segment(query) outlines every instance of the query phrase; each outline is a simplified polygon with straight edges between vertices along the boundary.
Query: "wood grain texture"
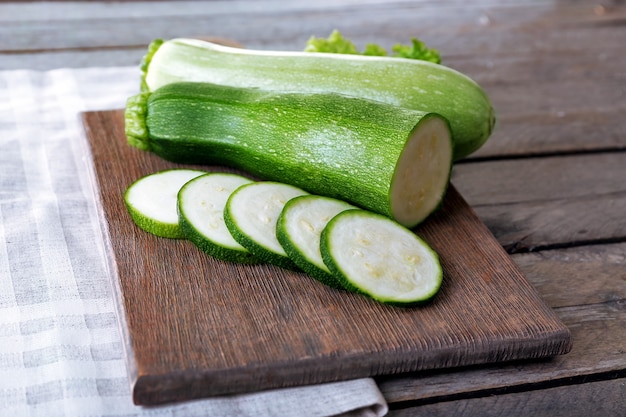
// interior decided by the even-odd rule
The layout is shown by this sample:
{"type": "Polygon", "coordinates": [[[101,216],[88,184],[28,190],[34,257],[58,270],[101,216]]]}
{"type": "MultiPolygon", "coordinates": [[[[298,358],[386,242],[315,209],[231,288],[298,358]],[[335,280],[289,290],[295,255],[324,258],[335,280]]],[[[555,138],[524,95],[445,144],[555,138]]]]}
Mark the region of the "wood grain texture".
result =
{"type": "MultiPolygon", "coordinates": [[[[445,275],[443,288],[432,303],[418,308],[405,309],[385,306],[357,295],[326,288],[305,275],[266,265],[246,266],[228,264],[206,257],[189,242],[152,237],[134,226],[123,205],[122,193],[135,178],[176,165],[126,145],[122,111],[88,112],[83,118],[91,148],[105,231],[109,239],[112,266],[115,270],[134,398],[137,404],[152,404],[231,393],[413,371],[563,355],[571,349],[571,332],[541,298],[457,191],[452,187],[440,211],[416,231],[441,255],[445,275]]],[[[203,167],[208,170],[225,170],[219,167],[203,167]]]]}
{"type": "Polygon", "coordinates": [[[626,225],[623,220],[626,209],[626,152],[606,152],[589,154],[491,161],[478,163],[461,164],[456,167],[452,180],[474,209],[502,245],[511,253],[594,243],[620,242],[626,239],[626,225]]]}
{"type": "Polygon", "coordinates": [[[533,203],[545,201],[586,199],[590,200],[600,196],[617,196],[626,194],[626,152],[606,152],[575,155],[500,160],[456,165],[452,178],[453,182],[472,207],[478,207],[519,203],[533,203]]]}
{"type": "MultiPolygon", "coordinates": [[[[626,299],[626,242],[613,244],[581,246],[566,249],[543,251],[531,253],[516,254],[512,257],[527,278],[541,295],[543,300],[552,308],[582,306],[615,302],[626,299]],[[577,290],[571,292],[572,287],[577,290]]],[[[626,332],[622,343],[626,346],[626,332]]]]}

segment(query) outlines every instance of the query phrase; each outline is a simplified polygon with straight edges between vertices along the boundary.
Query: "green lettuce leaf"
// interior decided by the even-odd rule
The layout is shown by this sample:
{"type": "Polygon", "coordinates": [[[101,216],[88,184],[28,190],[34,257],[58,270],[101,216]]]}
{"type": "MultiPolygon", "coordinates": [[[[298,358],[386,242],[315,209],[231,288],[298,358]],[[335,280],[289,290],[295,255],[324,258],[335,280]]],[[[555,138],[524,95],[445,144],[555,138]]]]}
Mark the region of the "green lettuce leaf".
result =
{"type": "MultiPolygon", "coordinates": [[[[367,44],[361,53],[353,42],[343,36],[338,30],[334,30],[327,38],[318,38],[313,36],[307,41],[304,52],[315,52],[377,56],[388,56],[387,50],[378,44],[371,43],[367,44]]],[[[427,47],[423,42],[416,38],[411,38],[411,45],[407,45],[397,44],[392,47],[392,52],[391,57],[396,57],[429,61],[438,64],[442,63],[439,51],[435,49],[427,47]]]]}
{"type": "Polygon", "coordinates": [[[396,44],[392,49],[394,53],[394,56],[412,59],[418,59],[433,62],[439,64],[441,61],[440,53],[435,49],[429,48],[421,41],[416,38],[411,38],[412,45],[406,45],[396,44]]]}
{"type": "Polygon", "coordinates": [[[343,37],[340,31],[334,30],[327,39],[312,37],[308,40],[305,48],[305,52],[322,52],[327,53],[350,54],[359,54],[356,46],[349,40],[343,37]]]}

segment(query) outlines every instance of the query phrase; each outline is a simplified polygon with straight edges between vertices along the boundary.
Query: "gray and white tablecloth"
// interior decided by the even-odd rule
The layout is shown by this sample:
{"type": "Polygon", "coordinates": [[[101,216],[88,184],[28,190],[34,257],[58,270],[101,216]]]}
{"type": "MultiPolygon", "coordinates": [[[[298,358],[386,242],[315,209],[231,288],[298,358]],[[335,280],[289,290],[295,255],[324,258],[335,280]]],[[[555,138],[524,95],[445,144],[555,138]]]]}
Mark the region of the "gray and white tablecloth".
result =
{"type": "Polygon", "coordinates": [[[63,69],[40,72],[26,70],[0,71],[0,416],[307,416],[348,415],[381,416],[387,413],[387,405],[374,381],[368,378],[344,382],[209,399],[157,407],[138,407],[132,403],[111,287],[111,278],[107,269],[103,241],[97,218],[96,202],[88,173],[89,165],[87,146],[79,116],[80,111],[123,108],[127,97],[137,92],[139,84],[138,68],[110,68],[63,69]]]}

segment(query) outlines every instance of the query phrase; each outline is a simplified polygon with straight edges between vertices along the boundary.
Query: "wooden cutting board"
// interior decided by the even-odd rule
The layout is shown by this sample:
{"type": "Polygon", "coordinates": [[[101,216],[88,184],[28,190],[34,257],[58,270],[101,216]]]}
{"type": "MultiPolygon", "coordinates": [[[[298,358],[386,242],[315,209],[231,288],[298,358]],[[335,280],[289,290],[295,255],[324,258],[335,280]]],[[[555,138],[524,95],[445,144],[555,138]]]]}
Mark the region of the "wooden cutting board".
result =
{"type": "MultiPolygon", "coordinates": [[[[518,268],[454,187],[449,190],[441,210],[416,230],[439,254],[444,270],[443,288],[432,302],[422,307],[404,308],[383,305],[362,296],[328,288],[305,275],[269,265],[235,265],[212,259],[187,241],[159,238],[139,230],[132,222],[123,204],[123,193],[131,182],[146,174],[173,167],[182,167],[127,145],[122,110],[83,113],[83,121],[92,153],[94,180],[99,197],[102,222],[124,341],[134,403],[148,405],[195,398],[430,369],[555,356],[571,350],[571,334],[550,308],[546,306],[518,268]]],[[[222,167],[201,167],[209,171],[234,172],[222,167]]]]}

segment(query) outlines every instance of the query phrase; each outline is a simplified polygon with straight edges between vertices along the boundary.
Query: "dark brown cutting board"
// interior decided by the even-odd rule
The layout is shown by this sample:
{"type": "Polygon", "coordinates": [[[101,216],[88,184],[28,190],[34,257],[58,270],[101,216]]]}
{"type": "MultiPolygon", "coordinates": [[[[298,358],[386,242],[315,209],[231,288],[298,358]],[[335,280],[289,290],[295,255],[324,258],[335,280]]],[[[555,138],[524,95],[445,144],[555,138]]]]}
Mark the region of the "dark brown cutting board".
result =
{"type": "MultiPolygon", "coordinates": [[[[91,149],[102,222],[123,333],[134,402],[146,405],[204,397],[428,369],[547,357],[567,353],[571,347],[570,331],[544,303],[497,241],[453,187],[448,191],[442,209],[416,230],[440,255],[444,271],[444,283],[438,296],[428,305],[412,308],[384,306],[365,297],[325,287],[304,274],[268,265],[247,266],[225,263],[206,256],[188,241],[158,238],[142,231],[133,224],[123,204],[123,193],[130,183],[143,175],[178,166],[126,145],[122,110],[84,113],[83,120],[91,149]]],[[[220,167],[202,167],[208,171],[230,171],[220,167]]]]}

